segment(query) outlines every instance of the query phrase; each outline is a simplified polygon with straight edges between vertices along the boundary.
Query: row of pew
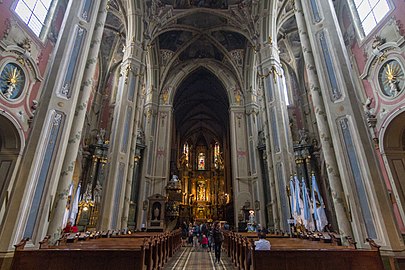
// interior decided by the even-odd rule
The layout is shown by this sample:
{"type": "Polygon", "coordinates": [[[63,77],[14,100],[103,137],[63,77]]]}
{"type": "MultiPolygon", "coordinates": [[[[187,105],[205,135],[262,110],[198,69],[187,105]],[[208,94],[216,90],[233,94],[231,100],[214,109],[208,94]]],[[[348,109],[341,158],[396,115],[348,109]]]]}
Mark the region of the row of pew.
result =
{"type": "Polygon", "coordinates": [[[335,270],[347,269],[356,270],[382,270],[384,269],[378,246],[369,238],[371,249],[357,249],[355,245],[351,244],[348,246],[339,245],[339,241],[333,240],[336,236],[331,235],[322,241],[321,238],[306,238],[307,240],[300,238],[294,238],[284,235],[266,235],[271,244],[271,251],[255,250],[255,246],[254,241],[258,239],[256,234],[227,232],[225,230],[224,235],[225,239],[223,245],[224,250],[234,265],[239,270],[259,270],[263,269],[282,270],[298,269],[307,270],[324,270],[322,269],[335,270]]]}
{"type": "Polygon", "coordinates": [[[128,234],[109,234],[87,235],[79,234],[67,234],[59,240],[57,245],[48,245],[49,236],[40,242],[40,247],[36,249],[25,248],[28,239],[26,239],[17,244],[14,255],[12,265],[12,269],[19,270],[37,270],[56,269],[60,270],[69,269],[85,270],[92,269],[103,269],[126,270],[134,269],[138,270],[155,270],[162,269],[164,265],[168,260],[181,246],[181,231],[177,230],[172,232],[156,233],[143,232],[128,234]]]}

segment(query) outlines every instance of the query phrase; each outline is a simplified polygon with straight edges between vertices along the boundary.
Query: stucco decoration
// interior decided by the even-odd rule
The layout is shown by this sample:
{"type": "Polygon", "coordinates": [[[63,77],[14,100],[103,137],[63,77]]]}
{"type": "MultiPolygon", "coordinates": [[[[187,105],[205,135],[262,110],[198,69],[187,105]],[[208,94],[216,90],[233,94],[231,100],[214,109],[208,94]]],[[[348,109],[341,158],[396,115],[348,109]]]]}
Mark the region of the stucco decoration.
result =
{"type": "Polygon", "coordinates": [[[39,62],[40,49],[36,43],[31,41],[30,37],[23,28],[21,28],[15,20],[8,20],[5,22],[7,29],[4,34],[3,38],[0,43],[3,48],[9,47],[9,50],[15,50],[20,49],[22,54],[27,52],[27,49],[25,45],[29,43],[29,58],[33,59],[34,64],[39,62]]]}
{"type": "Polygon", "coordinates": [[[399,52],[401,47],[405,44],[405,39],[403,35],[403,31],[402,26],[393,16],[381,29],[376,35],[374,39],[370,40],[365,46],[365,55],[367,59],[364,69],[360,77],[361,79],[365,79],[371,74],[371,70],[375,67],[382,63],[389,58],[389,54],[393,52],[399,52]]]}

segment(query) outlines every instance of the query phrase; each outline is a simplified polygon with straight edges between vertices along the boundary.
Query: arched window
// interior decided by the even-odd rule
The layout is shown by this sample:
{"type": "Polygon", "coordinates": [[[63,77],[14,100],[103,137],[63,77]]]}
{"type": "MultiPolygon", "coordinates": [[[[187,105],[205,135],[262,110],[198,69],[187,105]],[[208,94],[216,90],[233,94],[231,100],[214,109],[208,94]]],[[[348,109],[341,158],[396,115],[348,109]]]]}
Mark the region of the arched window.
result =
{"type": "Polygon", "coordinates": [[[214,164],[215,168],[218,168],[219,167],[220,153],[220,147],[218,142],[216,142],[214,146],[214,164]]]}
{"type": "Polygon", "coordinates": [[[201,151],[198,155],[198,170],[205,170],[205,154],[202,152],[201,151]]]}
{"type": "Polygon", "coordinates": [[[354,15],[355,15],[355,21],[357,21],[359,25],[358,26],[359,29],[362,30],[362,37],[369,35],[371,32],[378,24],[389,12],[392,9],[388,1],[389,0],[352,0],[356,11],[354,15]]]}
{"type": "Polygon", "coordinates": [[[47,22],[48,14],[50,10],[53,0],[17,0],[14,10],[15,12],[20,18],[38,37],[42,38],[47,27],[47,22]]]}

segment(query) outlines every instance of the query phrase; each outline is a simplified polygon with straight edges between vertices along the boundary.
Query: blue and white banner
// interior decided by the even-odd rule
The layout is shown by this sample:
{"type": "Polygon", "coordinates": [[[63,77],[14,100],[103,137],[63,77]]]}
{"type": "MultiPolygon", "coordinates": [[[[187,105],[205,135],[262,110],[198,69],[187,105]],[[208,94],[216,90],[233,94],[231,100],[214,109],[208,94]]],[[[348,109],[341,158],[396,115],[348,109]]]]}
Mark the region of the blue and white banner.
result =
{"type": "Polygon", "coordinates": [[[316,223],[316,227],[317,231],[323,231],[323,230],[328,223],[327,218],[325,212],[325,206],[320,192],[317,183],[315,175],[312,175],[312,202],[314,210],[314,218],[316,223]]]}
{"type": "Polygon", "coordinates": [[[302,178],[302,188],[303,208],[303,223],[306,229],[310,231],[314,231],[315,229],[315,227],[312,216],[312,207],[311,207],[309,195],[308,190],[306,186],[306,183],[304,178],[302,178]]]}
{"type": "Polygon", "coordinates": [[[291,175],[290,182],[290,188],[289,186],[290,192],[289,196],[290,201],[291,215],[294,216],[295,208],[295,194],[294,181],[292,176],[291,175]]]}
{"type": "Polygon", "coordinates": [[[81,186],[80,182],[79,184],[76,191],[75,196],[73,203],[73,205],[70,214],[70,218],[69,218],[72,223],[72,225],[75,225],[76,221],[76,218],[78,213],[79,207],[78,207],[80,199],[81,186]]]}
{"type": "Polygon", "coordinates": [[[302,217],[303,211],[301,210],[303,207],[303,203],[301,198],[301,194],[300,181],[299,181],[297,176],[295,174],[294,178],[294,182],[295,186],[294,191],[294,209],[293,216],[296,224],[302,224],[302,217]]]}

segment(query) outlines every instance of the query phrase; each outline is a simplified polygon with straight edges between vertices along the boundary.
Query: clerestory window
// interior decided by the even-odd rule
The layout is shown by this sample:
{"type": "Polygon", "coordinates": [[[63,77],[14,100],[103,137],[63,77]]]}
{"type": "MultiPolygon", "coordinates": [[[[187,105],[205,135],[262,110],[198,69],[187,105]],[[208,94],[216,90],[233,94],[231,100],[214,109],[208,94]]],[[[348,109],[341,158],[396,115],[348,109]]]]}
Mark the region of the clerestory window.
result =
{"type": "Polygon", "coordinates": [[[360,24],[360,27],[363,32],[362,34],[365,36],[369,35],[371,32],[379,23],[389,12],[391,8],[387,0],[353,0],[354,5],[357,12],[358,20],[360,24]]]}
{"type": "Polygon", "coordinates": [[[53,0],[18,0],[15,6],[14,11],[20,18],[35,34],[37,36],[41,38],[43,37],[47,27],[47,22],[48,14],[50,10],[53,0]]]}

